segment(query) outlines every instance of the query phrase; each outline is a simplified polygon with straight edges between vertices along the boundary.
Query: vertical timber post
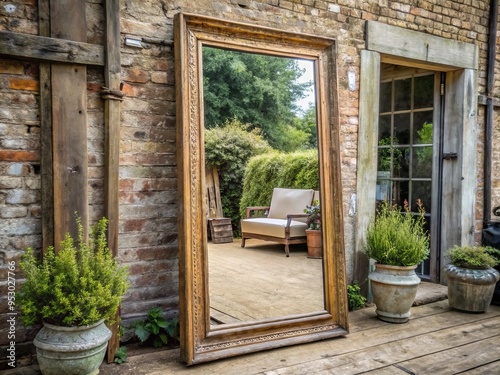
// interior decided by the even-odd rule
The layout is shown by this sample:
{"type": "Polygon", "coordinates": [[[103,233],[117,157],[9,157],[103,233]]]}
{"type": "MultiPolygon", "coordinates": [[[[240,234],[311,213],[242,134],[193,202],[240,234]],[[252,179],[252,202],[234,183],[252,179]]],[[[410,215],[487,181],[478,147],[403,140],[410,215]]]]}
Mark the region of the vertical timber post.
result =
{"type": "MultiPolygon", "coordinates": [[[[42,249],[44,253],[48,246],[54,245],[54,221],[53,176],[53,157],[52,136],[51,71],[51,65],[47,62],[39,62],[40,86],[40,158],[41,170],[41,205],[42,227],[42,249]]],[[[39,24],[39,34],[46,37],[50,37],[50,17],[49,2],[45,0],[38,0],[39,24]]]]}
{"type": "MultiPolygon", "coordinates": [[[[51,68],[52,100],[53,177],[54,221],[54,243],[58,245],[67,232],[76,237],[77,229],[75,218],[75,212],[81,219],[82,225],[86,230],[88,221],[88,184],[87,125],[87,71],[86,66],[78,65],[53,63],[51,68]]],[[[50,5],[50,31],[51,37],[86,42],[86,0],[51,0],[50,5]]]]}
{"type": "MultiPolygon", "coordinates": [[[[119,180],[119,150],[120,128],[120,104],[122,93],[120,93],[120,75],[121,71],[120,50],[119,0],[105,0],[106,10],[105,50],[106,62],[104,74],[106,87],[102,96],[105,101],[105,116],[104,120],[105,132],[105,179],[104,183],[105,191],[105,214],[108,220],[108,246],[114,257],[118,254],[118,230],[119,208],[118,196],[119,180]]],[[[108,343],[107,356],[108,363],[113,362],[116,351],[119,347],[119,310],[118,310],[115,323],[111,326],[112,336],[108,343]]]]}

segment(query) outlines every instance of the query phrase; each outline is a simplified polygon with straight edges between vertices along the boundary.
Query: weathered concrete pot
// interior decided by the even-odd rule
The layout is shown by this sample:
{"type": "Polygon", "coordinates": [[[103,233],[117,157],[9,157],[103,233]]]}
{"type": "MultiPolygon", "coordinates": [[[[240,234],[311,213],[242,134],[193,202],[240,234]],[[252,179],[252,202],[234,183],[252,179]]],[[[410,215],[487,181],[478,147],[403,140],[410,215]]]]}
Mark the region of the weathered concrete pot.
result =
{"type": "Polygon", "coordinates": [[[375,270],[370,273],[369,278],[371,282],[371,288],[374,302],[376,306],[376,311],[378,318],[384,321],[392,323],[406,323],[409,319],[410,313],[410,309],[415,299],[420,279],[415,272],[416,266],[391,266],[375,263],[375,270]]]}
{"type": "Polygon", "coordinates": [[[92,325],[79,327],[63,327],[45,323],[34,339],[33,344],[36,346],[37,358],[41,372],[45,375],[94,375],[99,373],[99,367],[103,360],[106,351],[107,343],[111,336],[111,331],[104,325],[104,321],[102,320],[92,325]]]}
{"type": "Polygon", "coordinates": [[[495,289],[496,282],[499,280],[500,276],[499,272],[493,268],[481,269],[472,269],[459,267],[449,264],[444,268],[444,272],[447,278],[448,288],[448,297],[449,305],[456,309],[469,312],[486,312],[492,300],[495,289]]]}

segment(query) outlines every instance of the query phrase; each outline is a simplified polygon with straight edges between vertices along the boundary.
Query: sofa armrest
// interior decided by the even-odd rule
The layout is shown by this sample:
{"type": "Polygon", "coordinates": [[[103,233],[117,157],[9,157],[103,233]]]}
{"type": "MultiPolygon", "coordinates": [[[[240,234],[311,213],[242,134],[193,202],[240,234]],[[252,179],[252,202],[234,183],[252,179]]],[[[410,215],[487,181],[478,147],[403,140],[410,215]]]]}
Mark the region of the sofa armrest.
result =
{"type": "Polygon", "coordinates": [[[289,228],[291,224],[292,219],[299,218],[307,218],[308,216],[308,214],[287,214],[287,222],[286,227],[289,228]]]}
{"type": "Polygon", "coordinates": [[[251,213],[255,211],[268,211],[270,207],[268,206],[254,206],[252,207],[247,207],[246,209],[246,213],[245,218],[250,218],[251,213]]]}

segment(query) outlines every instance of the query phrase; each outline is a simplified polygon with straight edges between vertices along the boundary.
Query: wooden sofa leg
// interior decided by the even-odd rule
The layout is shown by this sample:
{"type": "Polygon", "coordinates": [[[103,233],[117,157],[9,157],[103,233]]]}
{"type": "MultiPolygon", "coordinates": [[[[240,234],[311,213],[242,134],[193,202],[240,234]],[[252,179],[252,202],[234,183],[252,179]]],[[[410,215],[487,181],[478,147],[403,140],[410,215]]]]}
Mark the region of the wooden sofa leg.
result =
{"type": "Polygon", "coordinates": [[[285,251],[286,257],[289,257],[289,245],[287,244],[285,244],[285,251]]]}
{"type": "Polygon", "coordinates": [[[244,249],[245,245],[245,238],[243,237],[241,241],[241,247],[243,247],[244,249]]]}

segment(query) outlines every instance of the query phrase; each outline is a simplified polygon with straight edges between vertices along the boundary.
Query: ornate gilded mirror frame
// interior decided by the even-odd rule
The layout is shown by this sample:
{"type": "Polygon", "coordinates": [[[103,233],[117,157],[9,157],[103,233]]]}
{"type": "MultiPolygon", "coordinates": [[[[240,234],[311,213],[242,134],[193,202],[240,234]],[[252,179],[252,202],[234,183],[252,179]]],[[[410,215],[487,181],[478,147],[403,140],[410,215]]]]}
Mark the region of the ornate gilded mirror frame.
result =
{"type": "Polygon", "coordinates": [[[253,25],[231,22],[192,14],[177,14],[175,21],[175,53],[177,104],[177,134],[179,197],[179,262],[181,353],[182,360],[189,365],[252,352],[346,335],[348,331],[348,321],[343,234],[342,195],[340,164],[339,131],[336,68],[336,44],[334,39],[294,33],[253,25]],[[205,198],[202,51],[203,45],[284,57],[313,60],[315,69],[320,177],[320,197],[322,205],[324,254],[323,258],[324,300],[324,310],[311,313],[240,323],[219,325],[211,327],[208,280],[207,235],[205,198]]]}

